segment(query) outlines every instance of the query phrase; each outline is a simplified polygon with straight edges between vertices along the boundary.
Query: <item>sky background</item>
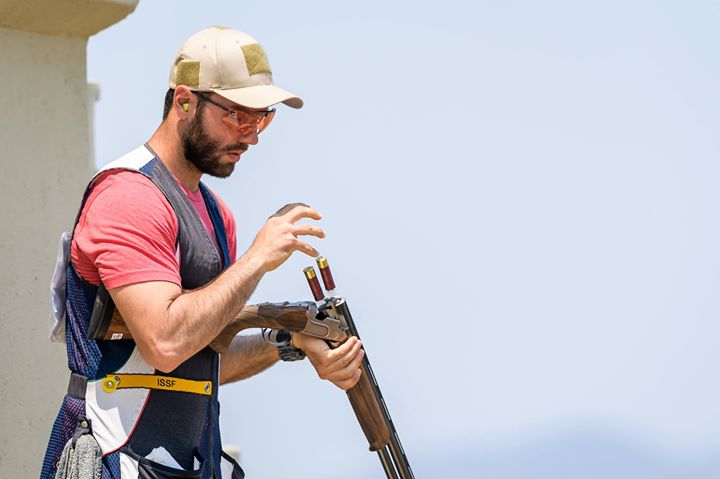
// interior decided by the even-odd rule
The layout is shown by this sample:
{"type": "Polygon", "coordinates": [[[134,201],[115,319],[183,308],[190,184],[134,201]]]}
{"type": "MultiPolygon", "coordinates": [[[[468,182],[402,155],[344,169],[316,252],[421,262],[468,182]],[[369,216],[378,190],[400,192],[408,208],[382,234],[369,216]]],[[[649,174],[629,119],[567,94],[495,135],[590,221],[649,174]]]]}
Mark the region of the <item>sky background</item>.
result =
{"type": "MultiPolygon", "coordinates": [[[[258,145],[246,152],[230,180],[208,180],[237,216],[239,252],[246,249],[268,216],[286,203],[304,201],[321,211],[327,239],[312,242],[329,259],[340,291],[346,296],[409,459],[418,478],[716,478],[720,475],[719,298],[720,276],[718,163],[720,115],[720,3],[708,1],[486,1],[244,2],[140,1],[135,14],[88,40],[88,79],[101,85],[95,110],[95,156],[99,167],[147,140],[159,123],[171,63],[182,42],[193,33],[216,23],[250,33],[264,45],[278,85],[303,97],[307,106],[298,111],[282,106],[258,145]]],[[[378,458],[370,451],[343,392],[318,379],[308,361],[276,365],[263,375],[221,389],[223,442],[239,446],[247,478],[305,477],[363,479],[384,477],[378,458]]],[[[311,299],[301,270],[313,261],[298,254],[263,280],[250,302],[311,299]]]]}

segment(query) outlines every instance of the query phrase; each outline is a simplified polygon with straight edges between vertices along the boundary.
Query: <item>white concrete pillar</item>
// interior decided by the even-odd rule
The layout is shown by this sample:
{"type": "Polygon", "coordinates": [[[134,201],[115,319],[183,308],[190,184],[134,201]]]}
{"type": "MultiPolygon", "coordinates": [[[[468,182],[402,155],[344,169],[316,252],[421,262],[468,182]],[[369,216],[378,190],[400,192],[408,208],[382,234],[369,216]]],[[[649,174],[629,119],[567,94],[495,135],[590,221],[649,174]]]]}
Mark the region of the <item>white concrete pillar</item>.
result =
{"type": "Polygon", "coordinates": [[[0,251],[3,257],[0,278],[0,423],[0,478],[30,478],[38,476],[49,433],[66,387],[68,376],[64,346],[48,341],[49,298],[48,289],[60,233],[71,228],[82,190],[92,171],[90,109],[89,100],[94,93],[88,90],[86,75],[86,45],[88,36],[122,19],[134,9],[136,1],[94,1],[92,9],[83,1],[38,1],[0,0],[0,192],[2,199],[0,210],[0,251]]]}

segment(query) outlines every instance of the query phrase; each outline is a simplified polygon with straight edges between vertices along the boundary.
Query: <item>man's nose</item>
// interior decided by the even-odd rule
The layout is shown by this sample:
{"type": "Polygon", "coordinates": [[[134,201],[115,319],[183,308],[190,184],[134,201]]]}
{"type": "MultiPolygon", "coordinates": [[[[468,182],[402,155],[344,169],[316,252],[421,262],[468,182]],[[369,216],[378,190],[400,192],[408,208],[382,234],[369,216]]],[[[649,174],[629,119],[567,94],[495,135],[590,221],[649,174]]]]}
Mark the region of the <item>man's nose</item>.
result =
{"type": "Polygon", "coordinates": [[[245,134],[241,136],[238,140],[238,141],[242,143],[246,143],[251,145],[255,145],[258,143],[259,137],[259,136],[256,130],[254,133],[245,134]]]}

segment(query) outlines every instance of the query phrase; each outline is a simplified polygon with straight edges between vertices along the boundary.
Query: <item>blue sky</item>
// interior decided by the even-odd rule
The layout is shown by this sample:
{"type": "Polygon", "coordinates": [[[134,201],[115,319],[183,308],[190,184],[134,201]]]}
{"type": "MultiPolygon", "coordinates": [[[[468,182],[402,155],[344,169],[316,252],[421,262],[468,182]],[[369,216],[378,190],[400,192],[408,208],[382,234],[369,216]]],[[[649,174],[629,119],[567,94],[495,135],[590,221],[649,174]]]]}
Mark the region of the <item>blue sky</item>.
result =
{"type": "MultiPolygon", "coordinates": [[[[304,201],[320,209],[328,238],[313,244],[330,259],[338,286],[348,300],[417,477],[558,478],[562,477],[695,478],[719,476],[720,392],[717,383],[720,267],[717,190],[720,62],[718,58],[720,6],[712,2],[528,2],[365,2],[351,6],[327,2],[141,2],[134,14],[89,40],[88,80],[100,83],[101,98],[95,109],[96,164],[102,165],[146,140],[158,125],[171,61],[185,37],[212,24],[228,25],[257,37],[268,53],[277,84],[304,97],[305,109],[281,108],[271,127],[241,161],[231,179],[207,181],[235,211],[240,252],[247,247],[267,216],[287,202],[304,201]]],[[[308,363],[277,365],[264,375],[222,389],[223,440],[239,446],[248,477],[380,478],[384,474],[358,428],[344,394],[317,379],[308,363]]],[[[311,262],[299,255],[265,278],[251,301],[309,299],[301,269],[311,262]]]]}

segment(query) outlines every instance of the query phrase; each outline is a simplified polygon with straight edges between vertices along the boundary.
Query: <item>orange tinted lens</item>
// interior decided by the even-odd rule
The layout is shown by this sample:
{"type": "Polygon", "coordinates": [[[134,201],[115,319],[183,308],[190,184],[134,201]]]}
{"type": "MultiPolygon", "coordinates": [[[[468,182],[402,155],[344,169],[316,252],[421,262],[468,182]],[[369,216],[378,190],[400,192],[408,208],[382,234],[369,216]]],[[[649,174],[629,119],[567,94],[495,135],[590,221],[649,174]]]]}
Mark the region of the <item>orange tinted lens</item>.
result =
{"type": "Polygon", "coordinates": [[[272,109],[268,113],[260,112],[254,113],[239,111],[224,117],[223,121],[228,125],[239,132],[247,134],[255,132],[260,133],[267,127],[272,120],[275,111],[272,109]]]}
{"type": "Polygon", "coordinates": [[[259,133],[266,129],[267,127],[271,122],[273,118],[275,113],[275,109],[270,109],[267,113],[263,115],[258,124],[258,133],[259,133]]]}

